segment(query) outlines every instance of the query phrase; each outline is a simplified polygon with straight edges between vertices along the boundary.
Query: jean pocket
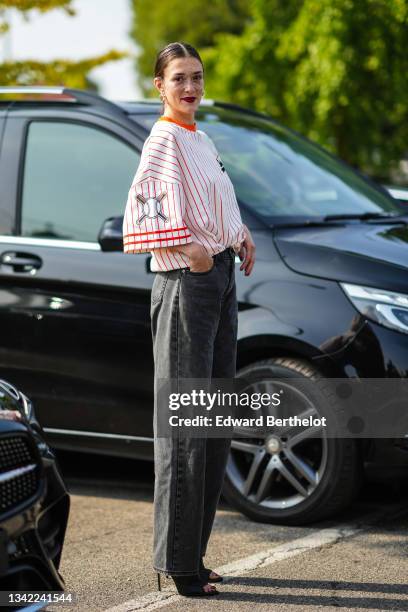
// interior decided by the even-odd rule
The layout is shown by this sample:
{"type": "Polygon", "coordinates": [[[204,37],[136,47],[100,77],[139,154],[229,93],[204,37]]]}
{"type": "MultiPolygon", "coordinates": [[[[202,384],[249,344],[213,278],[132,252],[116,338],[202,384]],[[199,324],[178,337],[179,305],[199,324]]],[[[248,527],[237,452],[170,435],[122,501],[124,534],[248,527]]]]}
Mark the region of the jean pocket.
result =
{"type": "Polygon", "coordinates": [[[158,272],[155,277],[152,288],[151,293],[151,305],[156,304],[162,301],[164,293],[168,279],[168,275],[166,273],[162,273],[158,272]]]}
{"type": "Polygon", "coordinates": [[[186,271],[186,273],[190,276],[206,276],[211,274],[214,270],[216,266],[216,262],[217,261],[213,260],[213,265],[208,271],[200,272],[194,272],[187,268],[186,271]]]}

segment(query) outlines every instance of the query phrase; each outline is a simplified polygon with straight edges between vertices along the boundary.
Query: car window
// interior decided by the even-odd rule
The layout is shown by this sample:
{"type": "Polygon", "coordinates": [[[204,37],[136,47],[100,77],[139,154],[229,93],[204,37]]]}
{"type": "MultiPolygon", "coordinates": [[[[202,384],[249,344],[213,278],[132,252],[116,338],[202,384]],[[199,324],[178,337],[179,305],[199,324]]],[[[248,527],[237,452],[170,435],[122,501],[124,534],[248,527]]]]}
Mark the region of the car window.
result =
{"type": "Polygon", "coordinates": [[[158,111],[155,115],[149,114],[146,115],[142,114],[136,114],[130,115],[131,120],[132,119],[140,125],[141,125],[150,132],[151,129],[156,120],[160,117],[160,113],[158,111]]]}
{"type": "Polygon", "coordinates": [[[140,160],[140,154],[122,141],[106,132],[90,126],[66,122],[40,121],[29,124],[24,170],[22,204],[22,223],[21,232],[23,236],[41,237],[95,242],[103,222],[107,217],[123,215],[129,188],[140,160]]]}
{"type": "MultiPolygon", "coordinates": [[[[239,201],[267,221],[290,217],[319,217],[332,214],[358,214],[368,212],[401,212],[396,202],[386,193],[381,191],[364,179],[348,165],[344,164],[321,148],[276,122],[229,109],[212,108],[197,111],[196,117],[198,128],[206,132],[214,142],[233,184],[239,201]]],[[[134,120],[142,122],[145,127],[151,127],[158,116],[151,114],[145,116],[135,115],[134,120]]]]}
{"type": "Polygon", "coordinates": [[[236,190],[239,199],[261,216],[272,221],[274,217],[317,217],[333,214],[358,214],[368,212],[399,212],[399,208],[389,195],[374,187],[351,168],[312,143],[279,125],[262,119],[242,117],[239,121],[237,115],[232,113],[220,121],[211,120],[204,123],[202,128],[213,139],[236,190]]]}

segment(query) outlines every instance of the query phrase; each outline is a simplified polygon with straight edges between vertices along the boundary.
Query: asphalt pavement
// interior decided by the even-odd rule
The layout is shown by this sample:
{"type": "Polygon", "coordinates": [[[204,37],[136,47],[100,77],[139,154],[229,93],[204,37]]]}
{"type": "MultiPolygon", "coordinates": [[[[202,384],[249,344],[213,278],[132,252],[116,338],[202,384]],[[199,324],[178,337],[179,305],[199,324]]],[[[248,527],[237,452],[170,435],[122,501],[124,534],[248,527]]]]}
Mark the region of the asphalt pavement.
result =
{"type": "MultiPolygon", "coordinates": [[[[158,593],[156,575],[151,567],[153,479],[152,466],[144,463],[92,458],[72,469],[65,459],[62,465],[71,495],[71,511],[60,570],[66,582],[66,589],[76,594],[76,606],[64,606],[63,610],[125,612],[163,608],[165,612],[184,610],[275,610],[279,611],[352,610],[408,610],[408,487],[366,486],[353,507],[341,516],[334,519],[305,527],[288,527],[252,522],[222,501],[218,511],[205,563],[225,576],[224,583],[217,585],[220,595],[213,597],[187,598],[178,596],[170,579],[162,578],[163,590],[158,593]]],[[[47,611],[61,610],[60,606],[48,606],[47,611]]]]}

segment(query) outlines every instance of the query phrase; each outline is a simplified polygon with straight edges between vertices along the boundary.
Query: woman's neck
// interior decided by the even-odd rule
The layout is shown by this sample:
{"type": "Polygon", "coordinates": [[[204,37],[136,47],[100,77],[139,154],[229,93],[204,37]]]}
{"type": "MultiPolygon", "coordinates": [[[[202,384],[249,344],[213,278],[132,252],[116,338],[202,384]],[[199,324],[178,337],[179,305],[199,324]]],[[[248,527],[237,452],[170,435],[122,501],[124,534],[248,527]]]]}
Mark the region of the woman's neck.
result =
{"type": "Polygon", "coordinates": [[[163,116],[188,125],[194,125],[195,121],[194,117],[194,113],[183,113],[176,111],[175,112],[172,108],[171,110],[166,109],[163,114],[163,116]]]}

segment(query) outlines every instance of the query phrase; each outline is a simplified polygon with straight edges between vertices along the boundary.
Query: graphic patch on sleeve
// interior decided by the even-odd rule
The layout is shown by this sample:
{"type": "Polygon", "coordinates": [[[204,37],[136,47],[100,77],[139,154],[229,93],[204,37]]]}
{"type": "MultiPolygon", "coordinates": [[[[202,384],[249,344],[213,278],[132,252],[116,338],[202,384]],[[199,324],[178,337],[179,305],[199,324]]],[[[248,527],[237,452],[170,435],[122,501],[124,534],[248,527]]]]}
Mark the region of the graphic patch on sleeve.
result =
{"type": "Polygon", "coordinates": [[[146,198],[140,194],[137,195],[137,199],[143,206],[143,213],[136,223],[140,225],[145,218],[153,219],[159,217],[166,222],[168,219],[162,211],[162,206],[161,202],[166,195],[166,192],[162,192],[159,196],[146,198]]]}

